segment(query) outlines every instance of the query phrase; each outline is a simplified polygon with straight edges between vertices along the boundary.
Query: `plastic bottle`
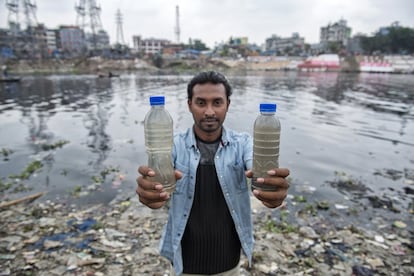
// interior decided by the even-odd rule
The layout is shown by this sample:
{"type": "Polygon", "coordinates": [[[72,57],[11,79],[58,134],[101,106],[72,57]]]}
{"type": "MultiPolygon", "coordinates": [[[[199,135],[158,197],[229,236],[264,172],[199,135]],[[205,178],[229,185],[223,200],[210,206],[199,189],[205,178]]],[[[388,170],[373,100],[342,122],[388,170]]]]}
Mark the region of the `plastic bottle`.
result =
{"type": "Polygon", "coordinates": [[[269,190],[276,190],[273,186],[257,183],[255,179],[268,177],[267,171],[279,167],[279,155],[280,133],[281,127],[279,119],[275,115],[277,104],[269,103],[260,103],[260,113],[256,119],[254,125],[253,150],[253,168],[252,189],[269,190]]]}
{"type": "Polygon", "coordinates": [[[151,108],[145,117],[144,122],[145,142],[148,158],[148,166],[155,171],[155,176],[151,178],[151,181],[158,182],[164,186],[164,190],[170,193],[174,192],[176,182],[173,165],[172,164],[171,153],[173,141],[173,121],[169,113],[165,108],[165,96],[150,96],[150,102],[151,108]]]}

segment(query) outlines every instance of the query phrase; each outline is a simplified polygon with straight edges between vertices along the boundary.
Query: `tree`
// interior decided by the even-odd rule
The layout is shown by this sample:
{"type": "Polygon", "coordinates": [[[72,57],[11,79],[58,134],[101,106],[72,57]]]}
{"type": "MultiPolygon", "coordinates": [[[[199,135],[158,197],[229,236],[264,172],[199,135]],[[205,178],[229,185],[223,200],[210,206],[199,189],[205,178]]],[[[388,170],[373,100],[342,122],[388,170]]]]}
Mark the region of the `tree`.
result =
{"type": "Polygon", "coordinates": [[[365,51],[371,54],[375,52],[379,52],[385,54],[414,54],[414,29],[405,27],[402,27],[397,24],[392,24],[391,26],[381,29],[375,33],[372,37],[364,36],[361,37],[361,48],[365,51]]]}

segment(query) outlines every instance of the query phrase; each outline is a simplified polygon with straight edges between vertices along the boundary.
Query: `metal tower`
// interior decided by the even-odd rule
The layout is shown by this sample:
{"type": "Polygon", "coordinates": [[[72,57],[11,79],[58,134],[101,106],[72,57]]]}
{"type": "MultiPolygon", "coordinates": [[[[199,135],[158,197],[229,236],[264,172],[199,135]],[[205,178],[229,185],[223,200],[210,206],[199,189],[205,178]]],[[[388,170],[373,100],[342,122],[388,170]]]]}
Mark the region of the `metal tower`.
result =
{"type": "Polygon", "coordinates": [[[176,20],[175,31],[176,43],[180,43],[180,32],[179,15],[179,7],[177,4],[176,9],[176,20]]]}
{"type": "Polygon", "coordinates": [[[30,30],[37,25],[37,21],[36,12],[37,7],[35,3],[33,3],[29,0],[6,0],[6,6],[9,10],[8,19],[8,23],[11,30],[13,34],[17,34],[20,30],[21,25],[19,17],[20,7],[20,3],[23,8],[23,12],[25,20],[26,29],[30,30]]]}
{"type": "Polygon", "coordinates": [[[124,45],[125,43],[123,32],[123,30],[122,23],[123,23],[122,19],[122,15],[119,9],[118,8],[116,15],[117,33],[117,44],[124,45]]]}
{"type": "Polygon", "coordinates": [[[101,7],[97,5],[96,0],[80,0],[78,5],[75,6],[75,11],[76,9],[77,15],[76,24],[83,30],[85,34],[89,33],[92,34],[92,42],[95,49],[97,44],[97,34],[101,31],[103,31],[102,24],[100,18],[101,7]]]}

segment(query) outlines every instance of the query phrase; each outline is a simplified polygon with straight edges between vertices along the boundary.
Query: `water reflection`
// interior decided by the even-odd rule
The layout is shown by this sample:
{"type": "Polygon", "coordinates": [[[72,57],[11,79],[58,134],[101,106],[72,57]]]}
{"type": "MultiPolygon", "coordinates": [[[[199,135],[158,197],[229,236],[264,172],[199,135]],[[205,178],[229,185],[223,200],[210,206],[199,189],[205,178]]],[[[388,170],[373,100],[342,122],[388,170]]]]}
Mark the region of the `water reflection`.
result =
{"type": "MultiPolygon", "coordinates": [[[[257,73],[231,73],[228,77],[234,88],[231,105],[225,124],[232,128],[251,133],[254,120],[258,112],[259,103],[265,101],[277,102],[282,125],[281,159],[284,164],[292,169],[292,177],[319,187],[321,194],[333,194],[323,187],[323,183],[332,177],[334,171],[343,171],[362,178],[377,192],[392,185],[397,193],[404,184],[403,180],[393,183],[386,179],[378,179],[372,172],[386,168],[402,170],[413,167],[414,110],[414,77],[401,75],[280,72],[262,72],[257,73]]],[[[194,74],[172,75],[146,75],[137,73],[114,79],[78,76],[27,77],[20,84],[0,85],[0,148],[10,148],[19,153],[7,162],[1,161],[0,176],[5,179],[10,173],[25,167],[32,156],[42,159],[47,164],[36,179],[38,185],[47,185],[51,182],[64,192],[75,185],[88,185],[92,176],[107,166],[120,167],[129,177],[128,185],[133,186],[137,165],[146,162],[143,133],[143,120],[149,108],[149,96],[159,94],[166,95],[166,106],[174,119],[175,131],[182,130],[192,125],[192,118],[187,107],[187,83],[194,74]],[[54,152],[44,152],[41,148],[41,143],[52,143],[58,140],[69,140],[69,144],[54,152]],[[67,176],[61,175],[62,170],[68,171],[67,176]]],[[[114,191],[108,190],[107,194],[112,195],[114,191]]]]}

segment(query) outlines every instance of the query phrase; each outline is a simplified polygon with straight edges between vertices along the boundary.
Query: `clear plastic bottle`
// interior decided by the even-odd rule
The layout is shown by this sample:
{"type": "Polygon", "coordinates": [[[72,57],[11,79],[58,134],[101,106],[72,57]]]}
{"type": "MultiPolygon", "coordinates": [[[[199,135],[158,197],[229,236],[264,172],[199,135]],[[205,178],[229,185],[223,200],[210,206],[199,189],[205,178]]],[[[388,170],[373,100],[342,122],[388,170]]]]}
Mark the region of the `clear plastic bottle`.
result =
{"type": "Polygon", "coordinates": [[[269,190],[276,190],[273,186],[257,183],[255,179],[268,177],[267,171],[279,167],[279,155],[280,133],[281,127],[279,119],[275,115],[277,104],[269,103],[262,103],[260,106],[260,113],[256,119],[254,125],[253,150],[253,168],[252,189],[269,190]]]}
{"type": "Polygon", "coordinates": [[[144,120],[145,143],[148,157],[148,166],[153,169],[156,175],[150,180],[152,181],[161,183],[164,187],[165,191],[172,193],[175,189],[176,180],[172,163],[171,154],[173,142],[173,121],[169,113],[165,108],[165,96],[150,96],[150,103],[151,107],[144,120]]]}

